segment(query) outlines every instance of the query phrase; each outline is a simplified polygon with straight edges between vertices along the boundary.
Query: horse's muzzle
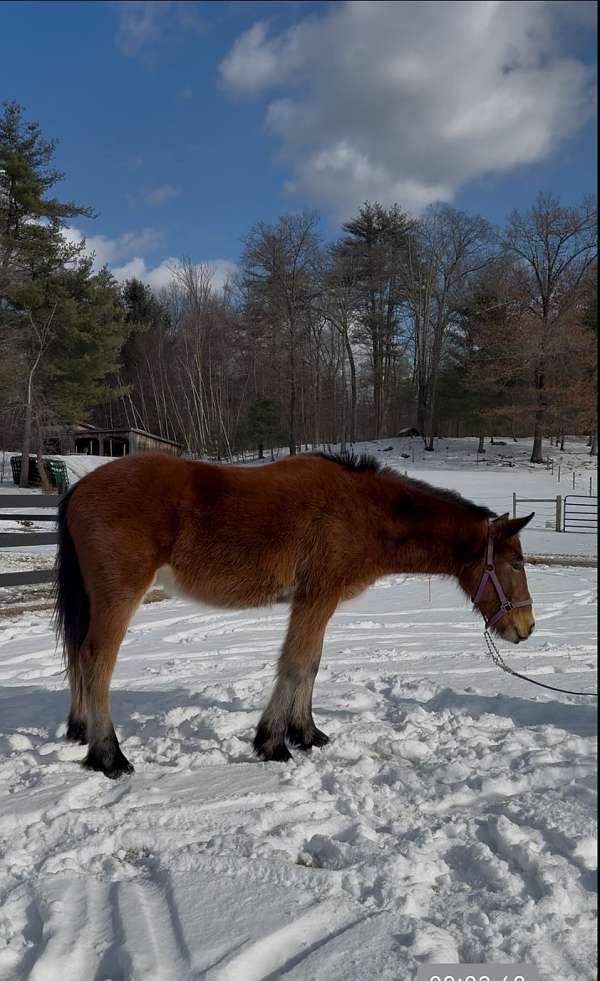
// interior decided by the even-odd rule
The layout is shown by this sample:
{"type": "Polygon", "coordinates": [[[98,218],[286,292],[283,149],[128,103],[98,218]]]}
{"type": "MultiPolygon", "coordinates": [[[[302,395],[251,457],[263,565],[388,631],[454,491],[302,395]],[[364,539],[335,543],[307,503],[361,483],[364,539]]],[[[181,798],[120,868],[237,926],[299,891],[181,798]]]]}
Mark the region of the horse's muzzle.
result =
{"type": "Polygon", "coordinates": [[[518,610],[513,612],[509,621],[507,617],[506,622],[498,624],[498,630],[503,640],[516,644],[526,640],[530,637],[535,627],[535,620],[530,610],[518,610]]]}

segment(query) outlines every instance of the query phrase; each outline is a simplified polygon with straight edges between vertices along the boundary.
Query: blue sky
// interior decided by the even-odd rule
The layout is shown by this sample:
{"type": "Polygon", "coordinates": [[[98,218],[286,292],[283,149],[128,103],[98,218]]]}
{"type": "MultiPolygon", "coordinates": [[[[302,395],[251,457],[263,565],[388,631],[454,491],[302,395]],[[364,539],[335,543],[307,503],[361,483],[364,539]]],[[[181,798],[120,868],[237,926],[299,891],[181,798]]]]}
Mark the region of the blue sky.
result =
{"type": "Polygon", "coordinates": [[[569,202],[596,188],[595,116],[591,92],[595,59],[594,3],[540,2],[363,3],[141,2],[1,3],[0,97],[21,101],[28,116],[39,120],[46,135],[59,138],[58,164],[66,173],[61,195],[95,207],[100,216],[93,222],[79,221],[73,234],[85,233],[100,257],[122,272],[138,272],[156,284],[162,283],[165,261],[187,255],[195,261],[236,261],[244,235],[255,222],[307,206],[321,211],[326,236],[366,198],[397,202],[415,213],[436,197],[499,222],[512,207],[527,207],[539,189],[555,191],[569,202]]]}

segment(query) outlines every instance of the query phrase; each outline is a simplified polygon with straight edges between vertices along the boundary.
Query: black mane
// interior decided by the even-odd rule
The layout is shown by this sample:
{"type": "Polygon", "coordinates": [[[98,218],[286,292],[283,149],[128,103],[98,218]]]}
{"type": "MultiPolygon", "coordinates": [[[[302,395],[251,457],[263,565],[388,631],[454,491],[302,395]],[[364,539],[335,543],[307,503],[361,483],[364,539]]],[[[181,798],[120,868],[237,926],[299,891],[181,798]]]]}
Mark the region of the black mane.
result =
{"type": "Polygon", "coordinates": [[[414,488],[445,501],[452,503],[479,517],[489,519],[496,518],[497,514],[485,506],[477,504],[463,497],[462,495],[455,491],[431,485],[426,482],[406,476],[400,475],[403,480],[414,488]]]}
{"type": "Polygon", "coordinates": [[[348,450],[337,452],[321,452],[314,454],[335,463],[355,473],[369,471],[395,476],[408,485],[407,490],[413,489],[461,507],[465,510],[482,518],[491,519],[497,517],[496,513],[485,506],[476,504],[465,498],[455,491],[431,485],[426,482],[406,476],[394,469],[384,465],[373,456],[367,453],[356,454],[348,450]]]}
{"type": "Polygon", "coordinates": [[[349,450],[344,450],[339,452],[320,452],[315,455],[338,464],[346,469],[357,472],[372,471],[380,472],[389,470],[389,468],[385,467],[373,456],[366,453],[356,454],[349,450]]]}

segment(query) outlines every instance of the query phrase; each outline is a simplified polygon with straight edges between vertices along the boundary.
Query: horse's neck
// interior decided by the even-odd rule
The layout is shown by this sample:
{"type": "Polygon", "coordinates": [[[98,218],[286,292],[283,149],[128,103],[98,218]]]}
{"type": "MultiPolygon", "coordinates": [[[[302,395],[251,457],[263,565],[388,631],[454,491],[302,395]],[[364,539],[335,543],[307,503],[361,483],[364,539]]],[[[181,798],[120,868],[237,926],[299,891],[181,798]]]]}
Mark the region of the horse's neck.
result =
{"type": "Polygon", "coordinates": [[[457,576],[461,563],[461,555],[468,555],[483,537],[483,522],[480,517],[466,513],[464,509],[445,501],[441,507],[438,499],[433,504],[429,518],[426,523],[426,533],[422,519],[415,527],[414,534],[409,530],[405,549],[407,561],[414,568],[406,568],[406,572],[447,575],[457,576]]]}

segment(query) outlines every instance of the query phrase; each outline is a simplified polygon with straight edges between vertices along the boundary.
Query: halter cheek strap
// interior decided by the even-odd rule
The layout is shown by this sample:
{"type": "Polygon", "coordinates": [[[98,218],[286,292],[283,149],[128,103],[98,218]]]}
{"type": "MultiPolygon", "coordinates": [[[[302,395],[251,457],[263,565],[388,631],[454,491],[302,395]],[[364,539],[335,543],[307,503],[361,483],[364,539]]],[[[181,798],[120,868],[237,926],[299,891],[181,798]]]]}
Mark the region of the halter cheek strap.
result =
{"type": "Polygon", "coordinates": [[[500,607],[492,617],[487,620],[483,613],[487,630],[492,627],[513,608],[532,607],[531,598],[513,603],[508,600],[495,570],[494,551],[492,533],[490,528],[487,545],[486,556],[486,562],[476,594],[472,599],[473,605],[478,606],[488,581],[491,581],[500,602],[500,607]]]}

